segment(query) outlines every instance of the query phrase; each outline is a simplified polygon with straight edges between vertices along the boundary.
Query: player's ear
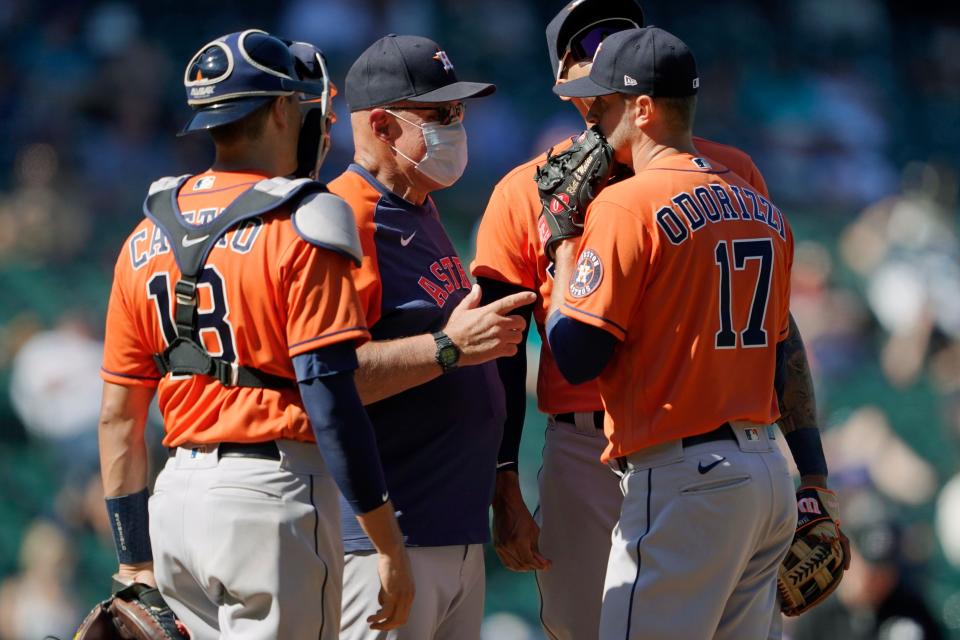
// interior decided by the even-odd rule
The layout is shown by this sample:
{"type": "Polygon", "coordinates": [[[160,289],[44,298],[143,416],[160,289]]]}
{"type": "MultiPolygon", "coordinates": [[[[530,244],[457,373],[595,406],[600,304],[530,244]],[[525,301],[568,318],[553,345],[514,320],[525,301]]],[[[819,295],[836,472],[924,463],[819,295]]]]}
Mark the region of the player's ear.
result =
{"type": "Polygon", "coordinates": [[[368,121],[371,129],[374,135],[377,139],[389,144],[392,144],[396,136],[392,131],[392,119],[389,113],[383,109],[378,108],[370,110],[368,121]]]}
{"type": "Polygon", "coordinates": [[[647,126],[651,122],[656,110],[655,103],[651,97],[646,95],[637,96],[629,98],[626,106],[628,110],[633,110],[634,115],[633,117],[636,126],[641,128],[647,126]]]}

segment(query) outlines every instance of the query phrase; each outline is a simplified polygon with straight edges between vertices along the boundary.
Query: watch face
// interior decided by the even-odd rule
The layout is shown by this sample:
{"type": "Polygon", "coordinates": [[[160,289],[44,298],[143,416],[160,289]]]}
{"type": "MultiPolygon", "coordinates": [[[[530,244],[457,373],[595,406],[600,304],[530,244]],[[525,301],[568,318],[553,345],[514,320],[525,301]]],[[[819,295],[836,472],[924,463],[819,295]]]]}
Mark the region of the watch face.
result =
{"type": "Polygon", "coordinates": [[[459,354],[456,347],[452,345],[448,345],[439,349],[439,358],[444,366],[450,366],[457,363],[459,354]]]}

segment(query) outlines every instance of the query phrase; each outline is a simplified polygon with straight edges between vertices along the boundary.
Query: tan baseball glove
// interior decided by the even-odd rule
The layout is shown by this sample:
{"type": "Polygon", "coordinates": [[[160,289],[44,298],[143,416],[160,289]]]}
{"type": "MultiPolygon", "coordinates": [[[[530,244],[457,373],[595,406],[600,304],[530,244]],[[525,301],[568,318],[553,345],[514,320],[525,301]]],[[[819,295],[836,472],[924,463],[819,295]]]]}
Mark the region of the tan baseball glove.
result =
{"type": "Polygon", "coordinates": [[[115,592],[111,597],[96,605],[87,616],[74,636],[74,640],[189,640],[189,633],[165,602],[157,589],[138,582],[128,586],[115,583],[115,592]]]}
{"type": "Polygon", "coordinates": [[[839,522],[834,516],[839,513],[839,500],[834,492],[814,487],[802,487],[797,491],[798,521],[793,542],[779,569],[777,585],[782,611],[786,616],[797,616],[813,607],[829,595],[840,584],[845,566],[849,564],[845,556],[839,522]]]}

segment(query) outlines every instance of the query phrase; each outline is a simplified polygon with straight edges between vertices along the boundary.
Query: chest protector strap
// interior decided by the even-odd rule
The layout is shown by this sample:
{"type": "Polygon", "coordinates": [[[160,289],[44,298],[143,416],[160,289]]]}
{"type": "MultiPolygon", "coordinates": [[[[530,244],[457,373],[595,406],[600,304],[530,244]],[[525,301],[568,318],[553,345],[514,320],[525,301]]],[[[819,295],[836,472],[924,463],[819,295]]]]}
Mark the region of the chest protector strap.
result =
{"type": "Polygon", "coordinates": [[[312,180],[277,178],[262,180],[239,196],[213,220],[203,225],[192,225],[185,222],[180,213],[176,197],[188,176],[160,179],[152,185],[144,204],[144,212],[166,235],[182,276],[175,284],[174,318],[177,336],[162,353],[154,354],[153,358],[160,373],[178,376],[207,375],[218,380],[225,386],[280,389],[294,387],[295,381],[211,356],[200,342],[197,329],[197,286],[210,252],[222,236],[238,223],[270,212],[285,204],[295,209],[300,200],[311,194],[326,192],[326,186],[312,180]]]}

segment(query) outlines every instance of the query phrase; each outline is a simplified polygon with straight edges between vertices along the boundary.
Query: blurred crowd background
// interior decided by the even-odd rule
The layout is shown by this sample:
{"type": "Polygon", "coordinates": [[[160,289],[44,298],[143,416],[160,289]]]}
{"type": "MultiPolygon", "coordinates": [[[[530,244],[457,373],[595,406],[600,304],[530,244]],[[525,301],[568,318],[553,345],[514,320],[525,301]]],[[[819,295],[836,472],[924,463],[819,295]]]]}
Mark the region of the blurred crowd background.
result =
{"type": "MultiPolygon", "coordinates": [[[[844,525],[854,543],[854,566],[833,598],[789,628],[791,638],[883,639],[960,638],[960,385],[960,176],[960,12],[956,3],[931,0],[648,1],[648,21],[677,33],[697,54],[701,79],[697,133],[750,152],[764,174],[774,200],[788,215],[797,239],[792,304],[814,365],[832,484],[842,493],[844,525]]],[[[115,559],[99,486],[96,439],[103,323],[113,264],[122,241],[137,223],[146,186],[156,177],[203,171],[212,160],[212,146],[203,138],[175,138],[188,114],[181,85],[184,63],[205,41],[250,26],[318,44],[327,53],[335,81],[340,84],[353,58],[386,32],[428,35],[443,44],[462,79],[492,81],[500,88],[493,97],[470,104],[465,122],[470,141],[470,163],[464,180],[435,199],[463,256],[472,257],[472,237],[492,186],[506,171],[583,126],[573,109],[555,98],[542,29],[562,5],[554,0],[280,0],[273,2],[0,0],[0,639],[37,640],[47,634],[69,638],[85,611],[108,592],[115,559]]],[[[489,553],[486,639],[540,639],[533,577],[506,572],[489,553]]],[[[531,400],[522,455],[526,496],[532,505],[544,421],[531,400]]],[[[335,150],[325,163],[324,178],[341,172],[352,153],[345,103],[338,99],[335,150]]],[[[159,460],[161,427],[155,419],[150,432],[159,460]]]]}

